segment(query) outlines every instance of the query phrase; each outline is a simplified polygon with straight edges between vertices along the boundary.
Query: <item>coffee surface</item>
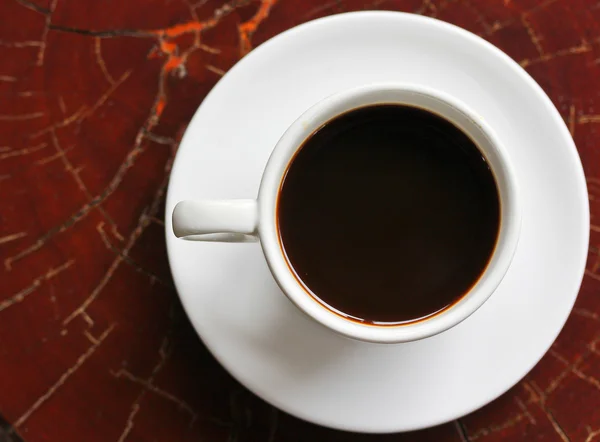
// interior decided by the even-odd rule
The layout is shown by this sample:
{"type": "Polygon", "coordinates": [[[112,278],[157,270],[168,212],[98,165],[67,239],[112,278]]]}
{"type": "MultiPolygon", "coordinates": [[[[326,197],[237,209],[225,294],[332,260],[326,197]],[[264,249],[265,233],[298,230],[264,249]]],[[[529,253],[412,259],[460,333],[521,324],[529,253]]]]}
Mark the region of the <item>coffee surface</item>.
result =
{"type": "Polygon", "coordinates": [[[471,139],[447,120],[421,109],[396,105],[379,105],[353,110],[329,122],[307,139],[290,165],[280,190],[277,212],[280,239],[289,263],[303,284],[317,300],[344,315],[362,321],[373,323],[393,323],[417,320],[442,310],[459,300],[476,282],[485,269],[495,247],[500,225],[500,203],[495,179],[484,157],[471,139]]]}

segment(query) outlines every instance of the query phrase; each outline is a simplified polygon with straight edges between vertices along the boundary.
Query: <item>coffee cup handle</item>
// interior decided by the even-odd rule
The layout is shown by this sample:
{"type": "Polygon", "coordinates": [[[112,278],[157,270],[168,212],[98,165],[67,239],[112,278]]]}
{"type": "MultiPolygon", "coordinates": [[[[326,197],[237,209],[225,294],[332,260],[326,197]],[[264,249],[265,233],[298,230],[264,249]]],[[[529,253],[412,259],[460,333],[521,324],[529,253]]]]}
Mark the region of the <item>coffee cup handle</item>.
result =
{"type": "Polygon", "coordinates": [[[173,210],[172,219],[173,231],[176,237],[196,241],[225,242],[254,242],[258,240],[257,230],[258,222],[258,216],[257,201],[253,199],[234,199],[230,200],[185,200],[178,203],[173,210]]]}

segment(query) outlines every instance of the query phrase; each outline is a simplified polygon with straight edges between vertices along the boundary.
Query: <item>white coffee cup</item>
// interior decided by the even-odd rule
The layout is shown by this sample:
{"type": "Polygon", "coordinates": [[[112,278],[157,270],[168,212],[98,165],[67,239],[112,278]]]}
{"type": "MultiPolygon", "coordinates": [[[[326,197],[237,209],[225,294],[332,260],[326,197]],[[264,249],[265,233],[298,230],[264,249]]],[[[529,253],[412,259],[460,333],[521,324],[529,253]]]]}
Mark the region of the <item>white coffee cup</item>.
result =
{"type": "Polygon", "coordinates": [[[341,92],[326,98],[312,106],[289,127],[274,148],[264,171],[257,199],[186,201],[179,202],[173,210],[173,230],[176,236],[200,241],[248,242],[259,239],[268,265],[281,290],[298,308],[323,325],[350,338],[379,343],[397,343],[418,340],[440,333],[460,323],[478,309],[494,292],[507,272],[517,246],[520,231],[521,217],[516,176],[505,149],[492,129],[479,116],[458,100],[442,92],[420,86],[401,84],[373,84],[341,92]],[[494,252],[485,270],[474,286],[456,303],[438,313],[417,321],[393,325],[384,325],[365,323],[340,315],[319,301],[300,284],[284,254],[278,231],[276,208],[279,191],[288,166],[305,140],[330,120],[348,111],[362,107],[381,104],[402,104],[424,109],[441,116],[459,128],[473,140],[485,157],[495,177],[500,197],[500,231],[494,252]]]}

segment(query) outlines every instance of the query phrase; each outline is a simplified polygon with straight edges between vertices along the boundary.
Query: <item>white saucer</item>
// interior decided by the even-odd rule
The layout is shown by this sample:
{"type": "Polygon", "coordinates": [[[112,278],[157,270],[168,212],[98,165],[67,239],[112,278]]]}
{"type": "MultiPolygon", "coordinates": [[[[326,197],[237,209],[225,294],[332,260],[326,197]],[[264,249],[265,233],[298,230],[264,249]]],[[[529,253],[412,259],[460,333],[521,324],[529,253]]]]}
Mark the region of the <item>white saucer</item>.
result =
{"type": "Polygon", "coordinates": [[[545,353],[561,329],[573,305],[582,279],[587,250],[589,219],[586,185],[578,154],[561,117],[537,84],[509,57],[472,34],[442,22],[418,16],[387,12],[366,12],[339,15],[311,22],[283,33],[244,57],[214,88],[195,115],[182,142],[173,169],[167,200],[167,245],[173,276],[185,309],[201,338],[226,369],[256,394],[285,411],[309,421],[339,429],[370,432],[389,432],[414,430],[446,422],[473,411],[499,396],[523,377],[545,353]],[[430,86],[456,96],[490,123],[505,145],[517,170],[524,208],[521,239],[512,265],[496,293],[482,308],[458,326],[433,338],[407,344],[380,345],[357,342],[338,336],[302,315],[282,294],[269,273],[259,244],[196,243],[176,239],[171,230],[170,215],[177,200],[199,198],[255,198],[262,172],[272,148],[287,127],[311,104],[337,91],[368,83],[397,81],[430,86]]]}

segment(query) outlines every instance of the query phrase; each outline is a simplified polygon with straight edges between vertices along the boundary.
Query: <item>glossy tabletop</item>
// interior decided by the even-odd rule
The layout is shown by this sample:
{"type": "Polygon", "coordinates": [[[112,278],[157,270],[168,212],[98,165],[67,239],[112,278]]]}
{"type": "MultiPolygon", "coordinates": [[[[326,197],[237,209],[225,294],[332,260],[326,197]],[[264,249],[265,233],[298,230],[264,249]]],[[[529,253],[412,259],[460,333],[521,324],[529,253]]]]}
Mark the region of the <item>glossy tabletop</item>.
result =
{"type": "Polygon", "coordinates": [[[148,0],[144,1],[4,0],[0,2],[0,411],[0,441],[374,441],[600,441],[600,4],[592,0],[261,0],[148,0]],[[486,407],[460,420],[417,433],[373,436],[332,431],[292,418],[258,399],[230,377],[206,350],[187,320],[173,286],[166,257],[163,219],[165,193],[171,165],[182,135],[196,108],[221,76],[254,47],[292,26],[326,15],[365,9],[399,10],[433,16],[472,31],[504,50],[537,80],[561,112],[577,144],[587,178],[592,227],[586,274],[573,313],[549,353],[516,387],[486,407]]]}

